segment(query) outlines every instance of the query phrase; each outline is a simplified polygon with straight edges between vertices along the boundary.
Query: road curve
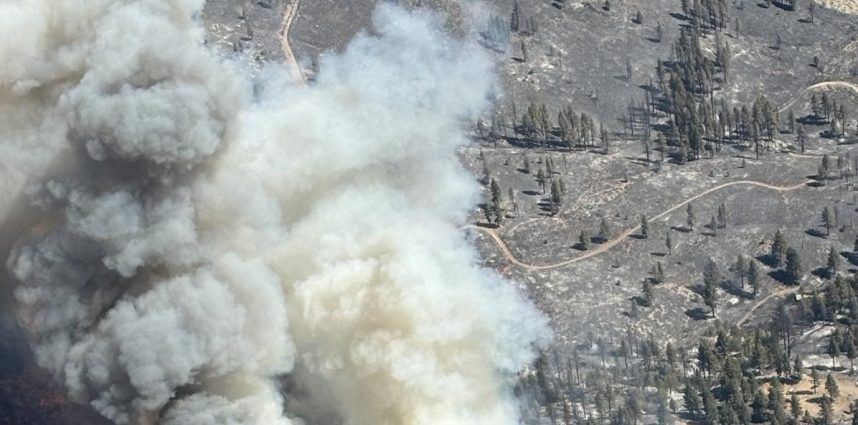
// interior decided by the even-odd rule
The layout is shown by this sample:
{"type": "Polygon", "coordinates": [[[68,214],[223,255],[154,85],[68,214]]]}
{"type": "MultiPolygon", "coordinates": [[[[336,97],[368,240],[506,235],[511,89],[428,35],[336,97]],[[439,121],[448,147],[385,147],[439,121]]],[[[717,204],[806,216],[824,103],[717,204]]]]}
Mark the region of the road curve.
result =
{"type": "Polygon", "coordinates": [[[770,300],[775,297],[784,296],[798,291],[800,287],[798,286],[794,286],[780,289],[771,293],[754,304],[751,309],[746,312],[741,318],[736,321],[736,326],[740,326],[750,319],[750,318],[755,311],[770,300]]]}
{"type": "Polygon", "coordinates": [[[779,109],[779,112],[782,113],[791,108],[805,95],[812,90],[835,87],[847,88],[858,93],[858,84],[853,83],[846,81],[826,81],[811,85],[800,91],[798,95],[779,109]]]}
{"type": "Polygon", "coordinates": [[[286,6],[283,20],[283,24],[280,35],[282,49],[286,61],[292,69],[294,74],[302,85],[306,85],[306,80],[303,72],[294,54],[289,41],[289,33],[293,22],[297,14],[300,4],[300,0],[293,0],[295,1],[286,6]]]}
{"type": "MultiPolygon", "coordinates": [[[[506,259],[517,266],[530,271],[549,270],[580,262],[606,252],[636,232],[640,230],[640,224],[624,231],[613,239],[576,257],[553,264],[539,265],[526,263],[515,257],[496,230],[478,226],[472,226],[489,235],[497,244],[506,259]]],[[[692,202],[719,190],[733,186],[752,186],[780,192],[793,191],[807,186],[807,181],[787,186],[780,186],[752,180],[737,180],[715,186],[670,207],[666,210],[649,219],[650,222],[656,221],[668,215],[692,202]]]]}

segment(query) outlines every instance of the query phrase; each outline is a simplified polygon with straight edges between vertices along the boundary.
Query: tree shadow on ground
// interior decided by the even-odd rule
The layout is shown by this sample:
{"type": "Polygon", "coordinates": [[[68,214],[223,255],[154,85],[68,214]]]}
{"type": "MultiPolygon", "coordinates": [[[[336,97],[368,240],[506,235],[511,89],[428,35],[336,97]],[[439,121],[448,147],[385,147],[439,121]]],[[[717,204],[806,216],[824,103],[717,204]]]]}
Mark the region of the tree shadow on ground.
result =
{"type": "Polygon", "coordinates": [[[841,250],[840,255],[853,265],[854,265],[858,266],[858,254],[852,252],[846,251],[842,251],[841,250]]]}
{"type": "Polygon", "coordinates": [[[821,266],[816,268],[811,272],[814,276],[816,276],[822,279],[829,279],[833,277],[831,270],[826,267],[821,266]]]}
{"type": "Polygon", "coordinates": [[[790,285],[793,283],[790,275],[786,271],[782,270],[773,270],[767,274],[773,279],[781,283],[786,285],[790,285]]]}
{"type": "Polygon", "coordinates": [[[805,230],[805,233],[811,236],[821,238],[827,238],[827,235],[817,229],[813,228],[805,230]]]}
{"type": "Polygon", "coordinates": [[[689,228],[684,226],[671,226],[670,229],[679,232],[684,233],[688,233],[692,232],[692,229],[689,228]]]}
{"type": "Polygon", "coordinates": [[[685,315],[694,320],[706,320],[711,318],[709,311],[704,309],[701,307],[696,307],[685,310],[685,315]]]}
{"type": "Polygon", "coordinates": [[[778,267],[779,265],[777,260],[774,256],[767,254],[763,254],[765,255],[760,255],[756,257],[755,257],[758,261],[766,266],[771,268],[778,267]]]}
{"type": "Polygon", "coordinates": [[[705,288],[703,284],[690,284],[692,285],[687,285],[686,288],[692,292],[702,297],[705,291],[705,288]]]}
{"type": "Polygon", "coordinates": [[[726,281],[721,283],[721,288],[726,292],[732,295],[747,299],[754,299],[753,293],[747,291],[736,285],[731,282],[726,281]]]}
{"type": "Polygon", "coordinates": [[[634,296],[630,298],[640,307],[650,307],[650,305],[644,297],[640,296],[634,296]]]}

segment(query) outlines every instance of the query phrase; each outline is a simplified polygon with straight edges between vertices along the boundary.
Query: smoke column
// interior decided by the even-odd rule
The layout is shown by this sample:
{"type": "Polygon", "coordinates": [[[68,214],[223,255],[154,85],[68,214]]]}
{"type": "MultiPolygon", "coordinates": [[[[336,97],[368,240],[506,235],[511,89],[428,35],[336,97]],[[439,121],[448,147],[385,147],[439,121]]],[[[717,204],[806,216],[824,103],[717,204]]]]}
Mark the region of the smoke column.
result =
{"type": "Polygon", "coordinates": [[[476,265],[476,253],[459,230],[478,198],[479,188],[457,160],[456,149],[466,143],[463,122],[486,109],[494,89],[493,62],[477,47],[444,34],[439,16],[382,5],[376,10],[373,35],[359,35],[342,54],[323,57],[316,85],[297,87],[280,66],[253,72],[206,49],[198,20],[201,0],[3,0],[0,7],[0,87],[0,219],[28,206],[37,208],[17,235],[6,266],[17,282],[16,297],[20,320],[30,335],[38,364],[53,374],[77,402],[87,403],[116,424],[208,425],[212,424],[499,425],[518,423],[516,403],[509,390],[517,371],[533,359],[533,347],[549,338],[543,319],[506,281],[476,265]]]}

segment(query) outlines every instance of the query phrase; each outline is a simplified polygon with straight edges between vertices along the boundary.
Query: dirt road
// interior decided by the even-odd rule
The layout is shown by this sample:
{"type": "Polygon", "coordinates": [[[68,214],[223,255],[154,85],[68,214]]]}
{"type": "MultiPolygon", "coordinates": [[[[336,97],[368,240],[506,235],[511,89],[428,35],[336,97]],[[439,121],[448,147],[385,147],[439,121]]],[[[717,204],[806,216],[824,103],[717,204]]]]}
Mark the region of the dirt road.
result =
{"type": "Polygon", "coordinates": [[[283,23],[280,35],[282,49],[286,61],[292,69],[293,73],[301,84],[306,84],[306,80],[303,72],[294,54],[289,41],[289,34],[293,21],[297,15],[300,4],[300,0],[295,0],[287,6],[284,14],[283,23]]]}
{"type": "Polygon", "coordinates": [[[844,88],[849,89],[858,93],[858,84],[853,83],[846,81],[825,81],[827,82],[822,82],[811,85],[800,91],[798,95],[779,109],[780,114],[791,108],[810,91],[813,90],[829,88],[844,88]]]}
{"type": "MultiPolygon", "coordinates": [[[[531,271],[552,269],[583,261],[606,252],[640,230],[640,224],[624,231],[615,238],[576,257],[553,264],[543,265],[528,264],[515,257],[496,230],[482,227],[474,226],[478,229],[489,235],[497,244],[507,260],[520,267],[531,271]]],[[[787,186],[780,186],[752,180],[737,180],[715,186],[672,206],[666,210],[649,219],[650,223],[663,218],[686,205],[712,193],[729,187],[742,185],[751,186],[782,192],[791,191],[806,187],[807,181],[787,186]]]]}

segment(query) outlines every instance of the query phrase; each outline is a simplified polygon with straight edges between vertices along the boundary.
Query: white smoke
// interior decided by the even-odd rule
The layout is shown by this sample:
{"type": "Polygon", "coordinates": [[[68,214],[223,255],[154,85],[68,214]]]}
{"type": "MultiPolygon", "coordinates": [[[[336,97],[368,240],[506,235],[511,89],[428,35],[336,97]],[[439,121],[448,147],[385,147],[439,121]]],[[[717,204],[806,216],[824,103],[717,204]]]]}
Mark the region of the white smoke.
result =
{"type": "Polygon", "coordinates": [[[505,281],[476,265],[476,254],[458,229],[477,200],[479,187],[459,163],[455,151],[466,142],[462,123],[489,106],[494,85],[492,61],[477,47],[444,34],[440,17],[424,12],[407,12],[385,4],[376,11],[374,35],[359,35],[342,55],[323,57],[315,86],[295,86],[277,66],[252,76],[203,47],[197,16],[201,0],[30,0],[6,0],[0,4],[0,57],[16,59],[0,62],[0,176],[1,218],[27,193],[43,212],[9,258],[8,265],[20,285],[16,292],[23,322],[32,335],[38,363],[53,373],[77,401],[88,403],[117,424],[290,424],[298,415],[310,423],[446,425],[517,424],[517,409],[509,389],[517,371],[533,359],[533,346],[548,337],[542,318],[505,281]]]}

